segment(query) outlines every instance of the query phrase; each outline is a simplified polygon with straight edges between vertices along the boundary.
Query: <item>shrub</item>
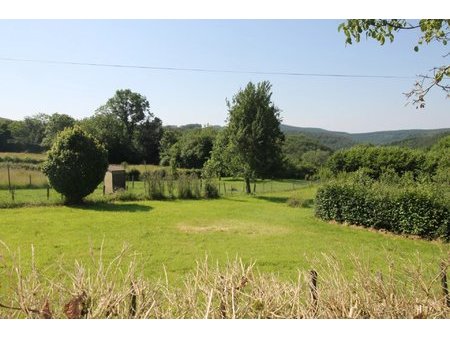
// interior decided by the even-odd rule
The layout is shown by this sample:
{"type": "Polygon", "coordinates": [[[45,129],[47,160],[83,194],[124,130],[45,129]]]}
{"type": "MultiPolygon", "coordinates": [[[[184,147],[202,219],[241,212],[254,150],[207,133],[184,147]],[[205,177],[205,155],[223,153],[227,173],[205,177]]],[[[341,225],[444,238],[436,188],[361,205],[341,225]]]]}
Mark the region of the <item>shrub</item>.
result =
{"type": "Polygon", "coordinates": [[[103,146],[93,137],[78,127],[68,128],[59,134],[51,149],[48,154],[48,158],[43,165],[43,172],[47,175],[51,185],[58,192],[65,196],[65,203],[81,203],[84,197],[92,193],[103,179],[108,165],[107,156],[107,152],[103,146]]]}
{"type": "Polygon", "coordinates": [[[316,207],[316,216],[326,220],[334,220],[341,223],[346,223],[387,230],[397,233],[416,235],[429,239],[442,238],[446,240],[450,240],[450,207],[443,188],[434,184],[400,182],[396,184],[388,184],[381,182],[362,183],[348,179],[330,182],[318,190],[315,203],[316,207]]]}
{"type": "Polygon", "coordinates": [[[145,193],[149,199],[157,200],[165,198],[164,197],[164,180],[163,175],[161,171],[154,171],[150,172],[146,172],[143,176],[144,176],[145,185],[146,189],[145,193]]]}
{"type": "Polygon", "coordinates": [[[348,149],[343,149],[336,152],[327,160],[327,167],[336,175],[341,172],[354,172],[364,167],[372,178],[377,178],[386,170],[393,170],[397,175],[402,175],[407,172],[412,172],[416,174],[420,172],[425,172],[432,175],[432,172],[428,172],[424,165],[426,157],[424,152],[417,150],[392,146],[384,146],[358,145],[348,149]]]}
{"type": "Polygon", "coordinates": [[[217,186],[212,182],[208,180],[206,180],[204,184],[204,194],[205,198],[210,199],[218,198],[219,196],[219,192],[217,186]]]}
{"type": "Polygon", "coordinates": [[[190,177],[183,173],[180,173],[177,182],[177,186],[178,198],[183,199],[190,199],[194,197],[192,192],[191,181],[190,177]]]}
{"type": "Polygon", "coordinates": [[[138,169],[132,168],[134,169],[128,170],[126,174],[127,176],[127,180],[132,181],[132,180],[137,181],[140,179],[141,173],[138,169]]]}

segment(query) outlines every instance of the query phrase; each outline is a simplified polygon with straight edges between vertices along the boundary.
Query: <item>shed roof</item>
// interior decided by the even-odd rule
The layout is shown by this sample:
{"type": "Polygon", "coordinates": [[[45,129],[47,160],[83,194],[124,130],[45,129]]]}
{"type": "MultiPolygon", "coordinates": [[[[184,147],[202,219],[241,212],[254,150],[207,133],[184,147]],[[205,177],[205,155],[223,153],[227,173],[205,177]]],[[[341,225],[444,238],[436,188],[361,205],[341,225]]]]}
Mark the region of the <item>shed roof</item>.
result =
{"type": "Polygon", "coordinates": [[[109,165],[107,171],[111,172],[124,171],[125,171],[125,168],[124,167],[120,165],[116,165],[112,164],[113,165],[109,165]]]}

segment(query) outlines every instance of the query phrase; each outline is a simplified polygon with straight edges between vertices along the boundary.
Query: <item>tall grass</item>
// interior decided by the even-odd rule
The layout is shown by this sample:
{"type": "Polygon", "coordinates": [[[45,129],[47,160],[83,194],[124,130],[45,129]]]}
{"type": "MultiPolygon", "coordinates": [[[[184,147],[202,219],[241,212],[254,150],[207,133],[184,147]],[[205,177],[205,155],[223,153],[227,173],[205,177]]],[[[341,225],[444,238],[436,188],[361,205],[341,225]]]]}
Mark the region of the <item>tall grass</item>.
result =
{"type": "Polygon", "coordinates": [[[43,162],[47,157],[48,156],[44,153],[25,153],[5,152],[0,152],[0,162],[23,162],[36,163],[43,162]]]}
{"type": "Polygon", "coordinates": [[[439,284],[439,271],[434,275],[425,274],[427,270],[419,259],[413,260],[404,268],[396,267],[387,260],[388,272],[384,274],[373,272],[370,265],[355,257],[353,261],[354,275],[347,277],[340,262],[327,255],[310,263],[318,275],[316,287],[311,286],[311,271],[299,271],[297,281],[281,281],[276,275],[259,273],[255,262],[247,264],[237,258],[222,266],[213,263],[208,259],[198,262],[196,268],[183,278],[181,286],[172,285],[167,276],[157,280],[148,280],[142,277],[135,255],[125,246],[120,254],[108,262],[104,261],[101,250],[98,256],[91,254],[91,267],[76,260],[73,270],[68,271],[61,268],[57,276],[49,278],[35,265],[33,252],[31,264],[23,266],[17,255],[8,250],[7,273],[11,289],[7,298],[0,299],[0,318],[7,318],[450,318],[450,308],[446,303],[439,284]]]}
{"type": "Polygon", "coordinates": [[[25,168],[19,165],[11,165],[9,168],[9,179],[8,181],[8,169],[6,165],[0,165],[0,189],[9,189],[9,181],[10,180],[12,187],[19,188],[42,188],[47,186],[48,182],[47,178],[41,171],[36,168],[32,168],[28,167],[25,168]]]}

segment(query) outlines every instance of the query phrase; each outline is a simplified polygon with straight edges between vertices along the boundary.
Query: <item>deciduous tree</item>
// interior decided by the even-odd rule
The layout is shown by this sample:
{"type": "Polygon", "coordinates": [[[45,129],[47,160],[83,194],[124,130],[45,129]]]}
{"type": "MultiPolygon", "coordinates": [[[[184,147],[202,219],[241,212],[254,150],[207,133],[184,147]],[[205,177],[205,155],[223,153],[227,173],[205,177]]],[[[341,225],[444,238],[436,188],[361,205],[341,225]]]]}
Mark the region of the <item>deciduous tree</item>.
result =
{"type": "Polygon", "coordinates": [[[250,81],[245,89],[241,90],[233,97],[231,102],[227,101],[228,111],[229,111],[228,120],[229,141],[230,141],[237,170],[236,174],[240,174],[244,179],[246,183],[246,192],[250,194],[250,179],[256,177],[269,177],[273,176],[275,172],[281,168],[282,158],[282,153],[281,149],[284,139],[284,135],[280,129],[281,120],[279,110],[271,100],[272,95],[271,88],[271,84],[266,80],[255,85],[250,81]]]}

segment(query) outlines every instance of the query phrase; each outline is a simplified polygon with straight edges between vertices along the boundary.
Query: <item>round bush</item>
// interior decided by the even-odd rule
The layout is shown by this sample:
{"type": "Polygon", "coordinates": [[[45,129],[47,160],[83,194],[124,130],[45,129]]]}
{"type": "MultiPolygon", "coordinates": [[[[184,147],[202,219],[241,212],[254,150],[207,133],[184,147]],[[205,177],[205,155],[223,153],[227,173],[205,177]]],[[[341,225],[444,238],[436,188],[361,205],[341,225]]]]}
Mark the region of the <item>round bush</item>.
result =
{"type": "Polygon", "coordinates": [[[48,158],[43,167],[43,172],[47,175],[51,185],[56,191],[64,195],[66,204],[74,204],[82,202],[83,198],[93,192],[103,179],[108,165],[106,149],[94,138],[78,127],[73,128],[68,128],[59,134],[51,149],[48,154],[48,158]]]}

